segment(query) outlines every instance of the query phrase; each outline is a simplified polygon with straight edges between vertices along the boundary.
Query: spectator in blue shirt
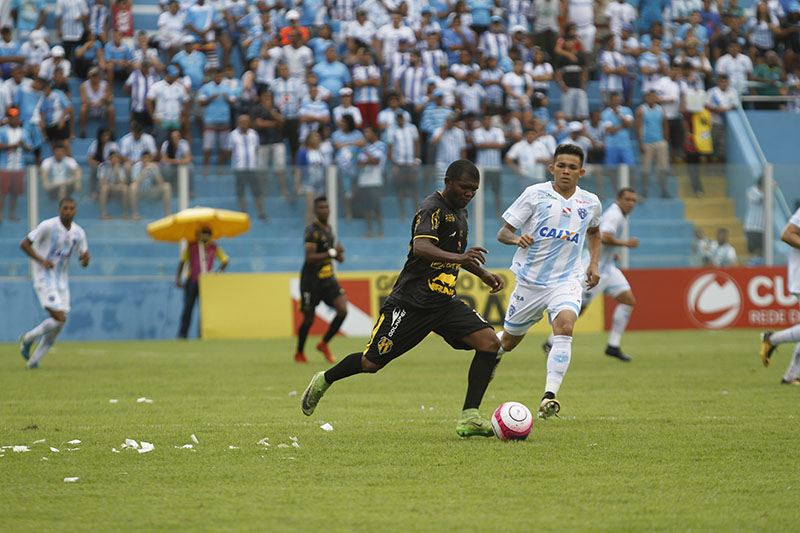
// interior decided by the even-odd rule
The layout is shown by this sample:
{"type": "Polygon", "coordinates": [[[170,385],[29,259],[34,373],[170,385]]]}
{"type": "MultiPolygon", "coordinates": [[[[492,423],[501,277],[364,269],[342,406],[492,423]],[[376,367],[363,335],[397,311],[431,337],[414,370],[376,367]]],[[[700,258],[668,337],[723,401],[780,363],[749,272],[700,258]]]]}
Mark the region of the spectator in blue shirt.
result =
{"type": "Polygon", "coordinates": [[[198,93],[198,103],[204,107],[203,120],[203,149],[204,167],[208,166],[212,150],[219,147],[218,164],[223,166],[227,161],[229,153],[226,149],[226,140],[230,132],[231,114],[231,106],[236,100],[236,95],[229,84],[222,83],[223,77],[221,69],[214,69],[212,76],[212,80],[202,86],[198,93]]]}
{"type": "Polygon", "coordinates": [[[25,59],[20,52],[20,47],[19,43],[11,38],[11,28],[5,25],[0,31],[0,64],[0,71],[3,79],[8,79],[11,75],[11,71],[14,66],[18,64],[23,64],[25,59]]]}
{"type": "Polygon", "coordinates": [[[205,54],[195,49],[196,38],[188,35],[182,39],[183,49],[173,57],[172,62],[178,64],[181,68],[184,76],[189,76],[192,90],[197,91],[202,87],[205,76],[205,71],[207,60],[205,54]]]}
{"type": "Polygon", "coordinates": [[[491,15],[491,11],[495,6],[493,0],[467,0],[467,5],[469,6],[472,17],[472,22],[471,29],[479,35],[488,30],[491,15]]]}
{"type": "Polygon", "coordinates": [[[18,33],[17,36],[20,41],[27,40],[31,31],[42,27],[45,19],[45,12],[46,0],[13,0],[11,6],[11,16],[16,22],[15,27],[18,33]]]}
{"type": "Polygon", "coordinates": [[[110,83],[116,78],[121,81],[125,81],[130,73],[133,59],[133,54],[128,45],[122,42],[122,34],[119,30],[114,30],[112,36],[112,41],[107,43],[104,48],[104,54],[107,77],[110,83]]]}
{"type": "Polygon", "coordinates": [[[74,54],[74,65],[77,76],[81,78],[87,78],[89,69],[94,65],[98,65],[104,61],[104,47],[98,36],[93,33],[89,33],[84,43],[75,49],[74,54]]]}
{"type": "Polygon", "coordinates": [[[314,54],[314,59],[315,63],[321,63],[326,60],[325,54],[329,46],[336,46],[332,38],[332,31],[330,25],[326,24],[321,27],[319,35],[311,39],[308,44],[314,54]]]}
{"type": "MultiPolygon", "coordinates": [[[[325,50],[325,62],[315,64],[312,68],[312,72],[317,75],[319,84],[331,92],[333,98],[338,100],[339,91],[345,86],[351,84],[351,77],[348,68],[342,63],[338,61],[338,54],[332,45],[325,50]]],[[[339,102],[331,102],[334,104],[339,102]]]]}
{"type": "Polygon", "coordinates": [[[445,30],[442,35],[442,41],[443,47],[448,55],[448,60],[451,64],[457,62],[460,56],[460,51],[463,49],[470,51],[471,53],[475,51],[477,38],[474,33],[468,28],[462,25],[461,16],[457,14],[453,18],[450,27],[445,30]]]}
{"type": "Polygon", "coordinates": [[[630,108],[621,105],[621,94],[617,92],[610,95],[609,106],[601,113],[601,118],[606,134],[606,143],[605,166],[613,166],[623,163],[631,167],[635,164],[631,134],[634,123],[634,114],[630,108]]]}

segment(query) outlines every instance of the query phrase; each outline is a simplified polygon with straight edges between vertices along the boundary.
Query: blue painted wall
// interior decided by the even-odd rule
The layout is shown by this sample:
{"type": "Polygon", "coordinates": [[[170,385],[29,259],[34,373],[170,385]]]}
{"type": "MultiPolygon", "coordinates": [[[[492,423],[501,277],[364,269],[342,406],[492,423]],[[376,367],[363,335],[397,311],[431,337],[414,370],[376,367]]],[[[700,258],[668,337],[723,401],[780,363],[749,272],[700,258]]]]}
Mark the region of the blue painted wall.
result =
{"type": "MultiPolygon", "coordinates": [[[[183,291],[167,280],[74,279],[70,281],[71,309],[66,325],[58,340],[118,340],[167,339],[176,338],[183,304],[183,291]]],[[[40,307],[30,280],[1,280],[0,285],[0,342],[12,342],[17,340],[22,332],[29,330],[45,318],[47,313],[40,307]]],[[[197,307],[189,337],[197,337],[197,307]]]]}

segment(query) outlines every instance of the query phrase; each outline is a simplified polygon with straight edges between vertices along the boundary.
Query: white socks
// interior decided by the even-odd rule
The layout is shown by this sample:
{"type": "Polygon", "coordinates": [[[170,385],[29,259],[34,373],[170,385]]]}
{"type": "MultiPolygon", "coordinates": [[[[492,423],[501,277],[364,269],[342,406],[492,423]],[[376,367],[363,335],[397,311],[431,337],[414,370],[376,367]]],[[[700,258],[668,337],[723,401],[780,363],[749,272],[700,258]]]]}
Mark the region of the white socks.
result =
{"type": "Polygon", "coordinates": [[[632,306],[625,304],[619,303],[614,310],[611,329],[609,334],[608,345],[612,347],[619,347],[622,335],[626,328],[633,308],[632,306]]]}
{"type": "Polygon", "coordinates": [[[502,347],[502,340],[504,332],[504,330],[501,330],[496,334],[501,343],[500,349],[498,351],[498,359],[503,356],[502,355],[507,352],[505,352],[502,347]]]}
{"type": "Polygon", "coordinates": [[[62,325],[59,321],[51,317],[49,317],[24,335],[24,342],[33,342],[40,337],[44,336],[50,331],[62,325]]]}
{"type": "Polygon", "coordinates": [[[554,341],[554,334],[551,332],[548,337],[547,342],[547,344],[552,345],[554,341]]]}
{"type": "Polygon", "coordinates": [[[770,343],[773,345],[792,342],[800,342],[800,324],[798,324],[789,328],[775,332],[770,335],[770,343]]]}
{"type": "Polygon", "coordinates": [[[793,356],[783,378],[785,381],[790,382],[796,380],[800,374],[800,342],[798,342],[795,347],[793,356]]]}
{"type": "Polygon", "coordinates": [[[62,323],[56,321],[58,325],[57,327],[52,329],[45,334],[28,362],[28,366],[32,366],[38,363],[48,352],[53,345],[58,335],[63,327],[62,323]]]}
{"type": "Polygon", "coordinates": [[[547,374],[545,392],[551,392],[556,395],[557,394],[571,360],[571,347],[572,337],[564,335],[557,335],[553,337],[552,347],[550,350],[547,361],[547,374]]]}

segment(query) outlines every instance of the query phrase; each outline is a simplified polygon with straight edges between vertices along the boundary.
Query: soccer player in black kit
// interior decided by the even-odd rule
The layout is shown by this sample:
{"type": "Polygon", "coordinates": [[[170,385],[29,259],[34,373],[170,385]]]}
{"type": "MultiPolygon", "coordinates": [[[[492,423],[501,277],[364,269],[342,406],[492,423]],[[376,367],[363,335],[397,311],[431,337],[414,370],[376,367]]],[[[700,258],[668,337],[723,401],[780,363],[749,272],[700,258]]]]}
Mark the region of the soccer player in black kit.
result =
{"type": "Polygon", "coordinates": [[[316,373],[302,396],[302,412],[310,417],[327,388],[336,381],[361,373],[375,373],[391,361],[416,346],[433,330],[455,349],[476,350],[468,375],[468,387],[462,413],[456,429],[459,436],[492,436],[491,423],[479,415],[478,408],[492,375],[500,345],[493,328],[474,310],[458,298],[455,292],[456,280],[461,268],[477,276],[495,293],[504,287],[502,278],[483,269],[487,250],[479,247],[467,248],[468,228],[466,208],[480,185],[480,175],[476,166],[467,160],[458,160],[446,169],[444,190],[430,195],[421,203],[413,220],[410,248],[406,262],[391,293],[382,307],[371,337],[364,351],[351,354],[326,372],[316,373]]]}
{"type": "Polygon", "coordinates": [[[329,208],[327,197],[319,197],[314,200],[314,210],[316,218],[305,230],[305,261],[302,269],[300,286],[301,296],[300,309],[303,314],[303,320],[298,330],[298,344],[294,358],[296,362],[306,363],[307,359],[304,353],[306,338],[315,318],[315,309],[321,301],[336,310],[336,315],[323,339],[316,347],[330,363],[336,362],[328,346],[328,342],[336,335],[347,315],[347,300],[344,292],[339,285],[334,275],[332,262],[334,258],[340,262],[344,262],[344,250],[340,243],[336,243],[334,234],[328,224],[329,208]]]}

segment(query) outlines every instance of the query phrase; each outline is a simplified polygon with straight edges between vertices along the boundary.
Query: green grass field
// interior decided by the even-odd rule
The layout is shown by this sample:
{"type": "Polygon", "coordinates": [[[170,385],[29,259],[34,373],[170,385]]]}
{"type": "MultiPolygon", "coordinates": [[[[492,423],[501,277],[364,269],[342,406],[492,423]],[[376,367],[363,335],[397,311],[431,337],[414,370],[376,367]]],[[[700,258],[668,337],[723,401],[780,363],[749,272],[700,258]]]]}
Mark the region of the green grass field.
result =
{"type": "MultiPolygon", "coordinates": [[[[537,422],[528,441],[505,443],[493,438],[461,439],[455,434],[471,353],[453,351],[435,336],[376,375],[360,375],[333,385],[310,419],[299,411],[300,396],[313,372],[326,367],[322,358],[309,349],[310,365],[292,363],[293,341],[60,343],[43,362],[40,371],[26,371],[14,345],[1,345],[0,374],[0,446],[27,445],[31,452],[3,451],[0,460],[0,522],[4,531],[157,530],[351,531],[606,530],[796,530],[800,518],[797,439],[800,434],[800,388],[778,385],[792,348],[781,346],[770,369],[761,367],[757,331],[629,333],[623,346],[636,359],[628,365],[602,355],[606,335],[581,335],[574,340],[572,364],[559,396],[563,405],[561,418],[537,422]],[[155,450],[142,454],[129,450],[114,453],[127,438],[154,443],[155,450]],[[199,440],[193,451],[174,447],[191,443],[191,433],[199,440]],[[319,428],[326,421],[335,428],[330,433],[319,428]],[[76,483],[64,483],[64,477],[80,477],[76,483]],[[268,436],[269,448],[257,443],[268,436]],[[143,396],[154,403],[136,403],[143,396]]],[[[481,408],[486,415],[503,401],[518,400],[535,410],[542,392],[545,360],[534,337],[505,358],[481,408]]],[[[338,338],[332,345],[339,356],[363,347],[363,341],[338,338]]]]}

